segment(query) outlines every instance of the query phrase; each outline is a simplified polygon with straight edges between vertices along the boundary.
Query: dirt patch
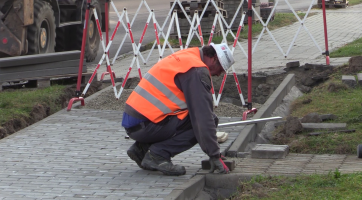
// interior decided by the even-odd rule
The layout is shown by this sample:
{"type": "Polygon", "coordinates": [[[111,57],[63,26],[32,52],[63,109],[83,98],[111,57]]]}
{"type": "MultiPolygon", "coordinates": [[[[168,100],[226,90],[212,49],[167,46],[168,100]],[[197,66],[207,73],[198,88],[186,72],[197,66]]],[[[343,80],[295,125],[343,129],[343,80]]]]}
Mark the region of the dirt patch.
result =
{"type": "Polygon", "coordinates": [[[348,66],[345,66],[344,74],[348,75],[349,74],[354,74],[358,72],[362,71],[362,56],[354,56],[356,57],[351,57],[349,60],[349,62],[348,66]]]}

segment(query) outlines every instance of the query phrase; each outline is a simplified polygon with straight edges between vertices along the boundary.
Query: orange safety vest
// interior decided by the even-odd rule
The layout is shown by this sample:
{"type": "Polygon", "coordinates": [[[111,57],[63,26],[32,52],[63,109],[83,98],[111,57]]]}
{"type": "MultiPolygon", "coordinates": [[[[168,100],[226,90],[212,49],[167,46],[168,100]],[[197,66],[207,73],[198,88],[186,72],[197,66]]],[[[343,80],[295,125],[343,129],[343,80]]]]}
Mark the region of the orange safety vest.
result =
{"type": "Polygon", "coordinates": [[[158,123],[168,116],[171,115],[176,115],[181,120],[185,118],[188,114],[187,106],[184,94],[177,86],[174,81],[175,76],[180,73],[184,73],[194,67],[204,67],[208,68],[201,59],[200,50],[197,48],[191,48],[179,51],[165,58],[154,65],[142,79],[138,85],[131,94],[127,100],[126,103],[134,109],[154,123],[158,123]]]}

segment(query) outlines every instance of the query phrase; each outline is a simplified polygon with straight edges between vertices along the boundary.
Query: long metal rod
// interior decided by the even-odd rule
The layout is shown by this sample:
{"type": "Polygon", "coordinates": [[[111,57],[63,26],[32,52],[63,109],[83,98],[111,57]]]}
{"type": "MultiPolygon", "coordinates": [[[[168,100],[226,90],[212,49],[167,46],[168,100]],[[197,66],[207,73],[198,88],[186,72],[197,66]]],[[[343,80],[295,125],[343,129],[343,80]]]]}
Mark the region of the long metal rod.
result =
{"type": "Polygon", "coordinates": [[[218,128],[221,128],[233,126],[244,125],[258,123],[268,121],[273,121],[282,119],[282,117],[276,116],[278,117],[273,117],[257,119],[248,120],[232,122],[224,123],[218,125],[218,128]]]}

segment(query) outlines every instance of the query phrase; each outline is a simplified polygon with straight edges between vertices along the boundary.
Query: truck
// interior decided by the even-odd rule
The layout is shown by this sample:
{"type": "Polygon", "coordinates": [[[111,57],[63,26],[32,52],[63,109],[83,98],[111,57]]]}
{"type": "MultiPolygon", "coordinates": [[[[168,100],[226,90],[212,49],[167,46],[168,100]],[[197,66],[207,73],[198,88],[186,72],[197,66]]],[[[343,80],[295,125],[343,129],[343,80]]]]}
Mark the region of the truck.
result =
{"type": "MultiPolygon", "coordinates": [[[[81,49],[86,9],[87,7],[87,0],[0,0],[0,58],[26,55],[41,54],[77,50],[81,49]]],[[[85,53],[85,58],[87,62],[92,62],[96,58],[100,42],[100,38],[97,27],[95,15],[92,9],[90,8],[89,21],[86,40],[85,53]]],[[[106,0],[91,0],[91,8],[95,8],[102,28],[102,32],[105,31],[105,4],[106,0]]]]}

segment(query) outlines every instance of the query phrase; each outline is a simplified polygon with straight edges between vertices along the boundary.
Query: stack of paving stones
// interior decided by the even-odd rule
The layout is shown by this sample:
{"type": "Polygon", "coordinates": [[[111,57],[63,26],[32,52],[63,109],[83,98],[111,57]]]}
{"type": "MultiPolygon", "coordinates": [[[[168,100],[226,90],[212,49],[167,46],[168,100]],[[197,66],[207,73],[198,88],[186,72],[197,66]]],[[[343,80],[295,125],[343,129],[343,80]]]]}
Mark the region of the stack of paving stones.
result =
{"type": "MultiPolygon", "coordinates": [[[[210,2],[207,7],[201,20],[201,26],[203,35],[209,35],[211,31],[214,19],[216,12],[214,5],[210,2]]],[[[206,5],[207,0],[203,0],[199,1],[182,1],[181,4],[186,13],[192,22],[194,16],[196,10],[200,17],[206,5]]],[[[187,38],[190,28],[190,24],[181,8],[179,4],[176,4],[174,8],[177,12],[180,29],[181,35],[183,38],[187,38]]],[[[223,17],[226,19],[228,18],[227,12],[224,8],[224,4],[223,0],[214,0],[220,11],[223,17]]],[[[169,36],[172,38],[177,38],[177,28],[174,22],[174,32],[169,36]]],[[[214,31],[214,35],[221,35],[218,23],[214,31]]],[[[170,2],[170,6],[172,6],[174,2],[170,2]]]]}
{"type": "Polygon", "coordinates": [[[261,3],[260,6],[260,17],[264,20],[262,21],[267,21],[267,19],[268,19],[271,14],[272,16],[270,21],[273,21],[275,16],[275,10],[273,13],[272,11],[274,7],[274,3],[273,2],[270,2],[266,3],[261,3]]]}
{"type": "MultiPolygon", "coordinates": [[[[349,2],[350,1],[344,0],[328,0],[330,1],[325,1],[325,7],[328,8],[346,8],[348,6],[349,2]]],[[[318,7],[321,8],[322,8],[322,0],[318,0],[318,7]]]]}
{"type": "MultiPolygon", "coordinates": [[[[224,0],[224,8],[227,12],[230,17],[226,19],[227,23],[230,24],[236,13],[239,5],[240,4],[240,0],[224,0]]],[[[241,20],[242,14],[245,11],[247,11],[247,7],[246,9],[242,6],[239,10],[236,17],[235,18],[234,22],[231,27],[232,32],[233,31],[237,31],[238,28],[241,20]]],[[[247,16],[244,17],[247,18],[247,16]]]]}
{"type": "MultiPolygon", "coordinates": [[[[242,0],[224,0],[224,8],[227,12],[229,16],[226,20],[229,24],[230,24],[236,12],[241,1],[242,0]]],[[[260,16],[262,13],[262,9],[264,9],[263,11],[264,15],[268,17],[273,7],[273,2],[265,3],[267,4],[266,6],[264,2],[262,5],[259,0],[252,0],[252,4],[257,12],[260,17],[265,18],[262,16],[260,16]],[[263,5],[265,7],[260,7],[263,5]]],[[[248,8],[248,2],[245,0],[237,15],[231,27],[232,32],[233,31],[237,31],[242,15],[243,12],[247,12],[248,8]]],[[[255,23],[260,20],[256,17],[255,13],[254,12],[252,18],[253,19],[253,23],[255,23]]],[[[248,24],[248,16],[246,15],[244,19],[244,24],[248,24]]]]}
{"type": "MultiPolygon", "coordinates": [[[[261,5],[260,0],[252,0],[252,5],[254,8],[257,14],[260,16],[260,7],[261,5]]],[[[254,11],[252,17],[252,22],[255,23],[259,22],[260,21],[258,17],[256,15],[254,11]]],[[[247,11],[248,9],[248,2],[245,0],[244,1],[243,6],[242,6],[244,11],[247,11]]],[[[244,22],[244,24],[247,24],[248,22],[248,17],[245,17],[244,22]]]]}

